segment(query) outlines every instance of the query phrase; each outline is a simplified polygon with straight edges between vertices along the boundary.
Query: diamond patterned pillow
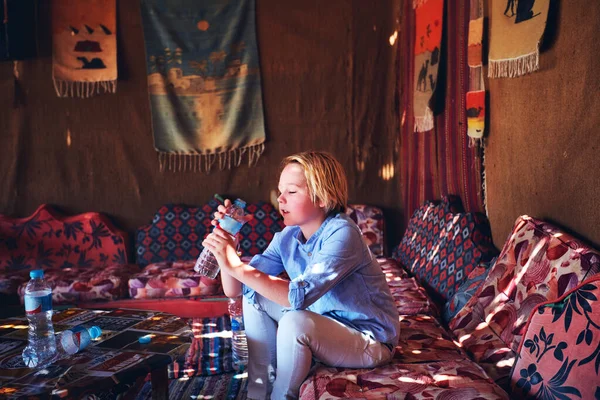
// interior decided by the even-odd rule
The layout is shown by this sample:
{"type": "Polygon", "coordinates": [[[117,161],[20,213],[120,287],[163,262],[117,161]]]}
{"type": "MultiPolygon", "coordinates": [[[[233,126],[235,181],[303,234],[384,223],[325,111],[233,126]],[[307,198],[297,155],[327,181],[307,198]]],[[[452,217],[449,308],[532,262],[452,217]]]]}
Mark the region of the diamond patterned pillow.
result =
{"type": "Polygon", "coordinates": [[[427,201],[413,213],[401,242],[393,252],[393,258],[397,260],[409,271],[414,272],[419,266],[423,267],[426,263],[432,251],[435,238],[439,235],[440,230],[445,226],[445,222],[453,213],[462,212],[463,208],[459,197],[453,195],[449,195],[442,198],[442,201],[438,204],[427,201]]]}
{"type": "Polygon", "coordinates": [[[489,261],[499,253],[493,245],[488,220],[483,215],[476,213],[463,213],[449,214],[444,216],[446,220],[438,219],[442,228],[434,237],[431,250],[427,255],[427,259],[420,262],[413,271],[417,277],[429,291],[438,296],[444,301],[451,297],[480,262],[489,261]]]}
{"type": "MultiPolygon", "coordinates": [[[[204,238],[212,229],[211,221],[219,203],[213,199],[201,207],[194,207],[178,204],[170,204],[162,206],[155,215],[151,224],[138,228],[136,235],[136,255],[137,263],[143,266],[153,263],[168,261],[196,260],[203,248],[202,243],[204,238]]],[[[239,235],[240,245],[242,256],[253,256],[264,251],[276,232],[282,230],[284,225],[277,211],[271,204],[264,202],[248,203],[246,209],[247,213],[253,214],[254,218],[243,226],[239,235]]]]}

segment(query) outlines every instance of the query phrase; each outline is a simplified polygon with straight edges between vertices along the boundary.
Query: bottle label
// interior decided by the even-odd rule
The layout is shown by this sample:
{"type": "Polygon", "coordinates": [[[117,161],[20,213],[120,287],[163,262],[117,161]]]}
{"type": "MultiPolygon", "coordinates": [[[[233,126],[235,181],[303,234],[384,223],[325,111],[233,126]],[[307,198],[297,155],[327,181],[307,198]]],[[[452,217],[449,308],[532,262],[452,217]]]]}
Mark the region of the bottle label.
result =
{"type": "Polygon", "coordinates": [[[243,321],[238,321],[237,319],[233,318],[232,317],[231,324],[232,331],[240,331],[244,330],[244,326],[243,321]]]}
{"type": "Polygon", "coordinates": [[[27,315],[34,315],[43,312],[52,311],[52,294],[50,293],[47,295],[39,296],[35,296],[25,295],[24,300],[25,310],[27,315]]]}
{"type": "Polygon", "coordinates": [[[234,236],[239,232],[242,227],[244,223],[240,222],[228,215],[224,215],[219,221],[219,227],[227,232],[231,235],[234,236]]]}
{"type": "Polygon", "coordinates": [[[87,328],[86,328],[82,326],[76,326],[76,327],[69,329],[71,330],[73,334],[72,336],[74,344],[80,350],[84,348],[88,345],[90,341],[89,339],[89,335],[83,335],[83,343],[82,340],[82,335],[83,331],[87,331],[87,328]]]}

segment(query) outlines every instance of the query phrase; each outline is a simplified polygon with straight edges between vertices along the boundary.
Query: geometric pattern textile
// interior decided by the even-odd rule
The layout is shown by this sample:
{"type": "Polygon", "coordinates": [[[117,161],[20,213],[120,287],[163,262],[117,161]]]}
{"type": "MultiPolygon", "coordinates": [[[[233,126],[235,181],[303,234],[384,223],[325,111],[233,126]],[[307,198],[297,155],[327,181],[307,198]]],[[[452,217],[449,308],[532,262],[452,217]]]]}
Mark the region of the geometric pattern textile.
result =
{"type": "MultiPolygon", "coordinates": [[[[212,231],[211,222],[219,204],[215,199],[211,199],[207,204],[199,207],[193,207],[180,204],[170,204],[160,207],[150,224],[139,228],[136,234],[136,257],[137,263],[143,266],[152,263],[167,261],[173,261],[196,260],[203,249],[202,242],[207,234],[212,231]]],[[[283,228],[283,223],[278,213],[271,204],[264,202],[248,203],[246,207],[246,212],[255,216],[244,225],[238,234],[242,256],[251,256],[264,252],[274,234],[283,228]]]]}
{"type": "Polygon", "coordinates": [[[532,313],[519,349],[519,356],[512,373],[511,382],[513,393],[522,398],[538,398],[542,399],[563,398],[600,399],[600,275],[596,275],[582,283],[556,301],[540,304],[532,313]]]}
{"type": "Polygon", "coordinates": [[[427,201],[413,213],[401,242],[393,251],[393,258],[399,261],[405,269],[413,273],[419,265],[424,266],[426,261],[432,254],[434,243],[445,223],[446,219],[455,213],[463,211],[461,200],[457,196],[449,195],[443,197],[441,201],[437,204],[427,201]]]}
{"type": "Polygon", "coordinates": [[[486,277],[491,267],[495,261],[495,259],[488,262],[482,262],[477,265],[474,270],[470,273],[465,281],[448,300],[444,305],[442,320],[447,324],[462,308],[477,291],[486,277]]]}
{"type": "Polygon", "coordinates": [[[499,253],[493,245],[489,223],[483,214],[475,213],[459,213],[457,214],[446,214],[445,218],[440,218],[438,234],[434,236],[434,242],[424,264],[425,258],[412,270],[417,278],[429,292],[438,297],[443,303],[450,298],[462,284],[479,263],[489,261],[499,253]]]}

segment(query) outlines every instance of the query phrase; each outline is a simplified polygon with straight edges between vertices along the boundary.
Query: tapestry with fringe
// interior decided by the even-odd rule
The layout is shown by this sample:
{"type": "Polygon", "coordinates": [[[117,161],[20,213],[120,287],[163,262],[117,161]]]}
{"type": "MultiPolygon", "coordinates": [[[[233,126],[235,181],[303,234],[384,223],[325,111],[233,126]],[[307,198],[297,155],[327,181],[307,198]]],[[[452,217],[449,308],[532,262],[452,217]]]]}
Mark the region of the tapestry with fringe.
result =
{"type": "Polygon", "coordinates": [[[434,127],[431,131],[420,134],[414,134],[413,90],[415,65],[412,58],[401,56],[405,54],[414,54],[415,36],[415,11],[410,2],[405,2],[402,11],[401,29],[398,42],[399,66],[398,92],[400,99],[400,173],[403,203],[404,220],[408,221],[414,211],[427,200],[437,200],[448,194],[454,194],[460,197],[466,212],[485,212],[485,194],[483,186],[483,146],[470,146],[467,134],[466,97],[469,79],[467,56],[469,25],[470,17],[469,0],[454,0],[451,7],[445,7],[444,24],[444,51],[446,55],[443,110],[434,116],[434,127]]]}
{"type": "Polygon", "coordinates": [[[58,97],[80,97],[84,98],[103,93],[115,93],[117,84],[117,52],[116,29],[116,0],[53,0],[51,8],[53,61],[52,66],[54,86],[58,97]]]}
{"type": "Polygon", "coordinates": [[[142,18],[146,51],[149,94],[151,108],[154,145],[159,154],[160,169],[210,172],[213,167],[221,169],[238,167],[245,158],[250,166],[254,165],[264,150],[265,135],[259,62],[255,28],[255,0],[238,0],[234,2],[225,0],[142,0],[142,18]]]}
{"type": "Polygon", "coordinates": [[[539,46],[546,24],[550,0],[492,0],[491,5],[491,21],[488,78],[512,77],[517,77],[539,70],[539,46]]]}
{"type": "Polygon", "coordinates": [[[430,106],[431,99],[435,91],[437,81],[441,50],[444,0],[412,0],[416,18],[414,52],[414,104],[415,132],[424,132],[433,129],[434,122],[433,113],[430,106]]]}
{"type": "Polygon", "coordinates": [[[467,133],[471,146],[480,144],[484,134],[485,122],[485,85],[483,76],[482,57],[482,48],[484,17],[483,4],[483,0],[471,0],[470,5],[470,15],[468,41],[467,58],[469,69],[469,84],[468,91],[466,95],[467,133]]]}

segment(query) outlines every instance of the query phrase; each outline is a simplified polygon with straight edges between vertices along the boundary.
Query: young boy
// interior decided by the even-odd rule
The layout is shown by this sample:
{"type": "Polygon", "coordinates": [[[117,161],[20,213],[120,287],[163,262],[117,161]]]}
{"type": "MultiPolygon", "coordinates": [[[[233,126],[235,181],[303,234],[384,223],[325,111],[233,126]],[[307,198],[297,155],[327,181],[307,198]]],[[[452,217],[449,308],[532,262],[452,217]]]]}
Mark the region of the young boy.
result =
{"type": "MultiPolygon", "coordinates": [[[[249,350],[248,373],[248,399],[297,399],[301,385],[308,375],[313,358],[327,365],[337,367],[370,368],[390,362],[399,334],[399,317],[382,270],[363,241],[358,226],[344,213],[347,202],[347,182],[342,165],[331,154],[320,152],[305,152],[284,158],[279,183],[279,210],[287,227],[277,234],[263,254],[255,256],[247,265],[236,255],[234,239],[217,227],[202,243],[213,252],[219,264],[224,292],[229,298],[244,294],[243,311],[249,350]],[[286,271],[291,281],[276,277],[286,271]]],[[[220,206],[213,222],[222,217],[225,208],[220,206]]]]}

